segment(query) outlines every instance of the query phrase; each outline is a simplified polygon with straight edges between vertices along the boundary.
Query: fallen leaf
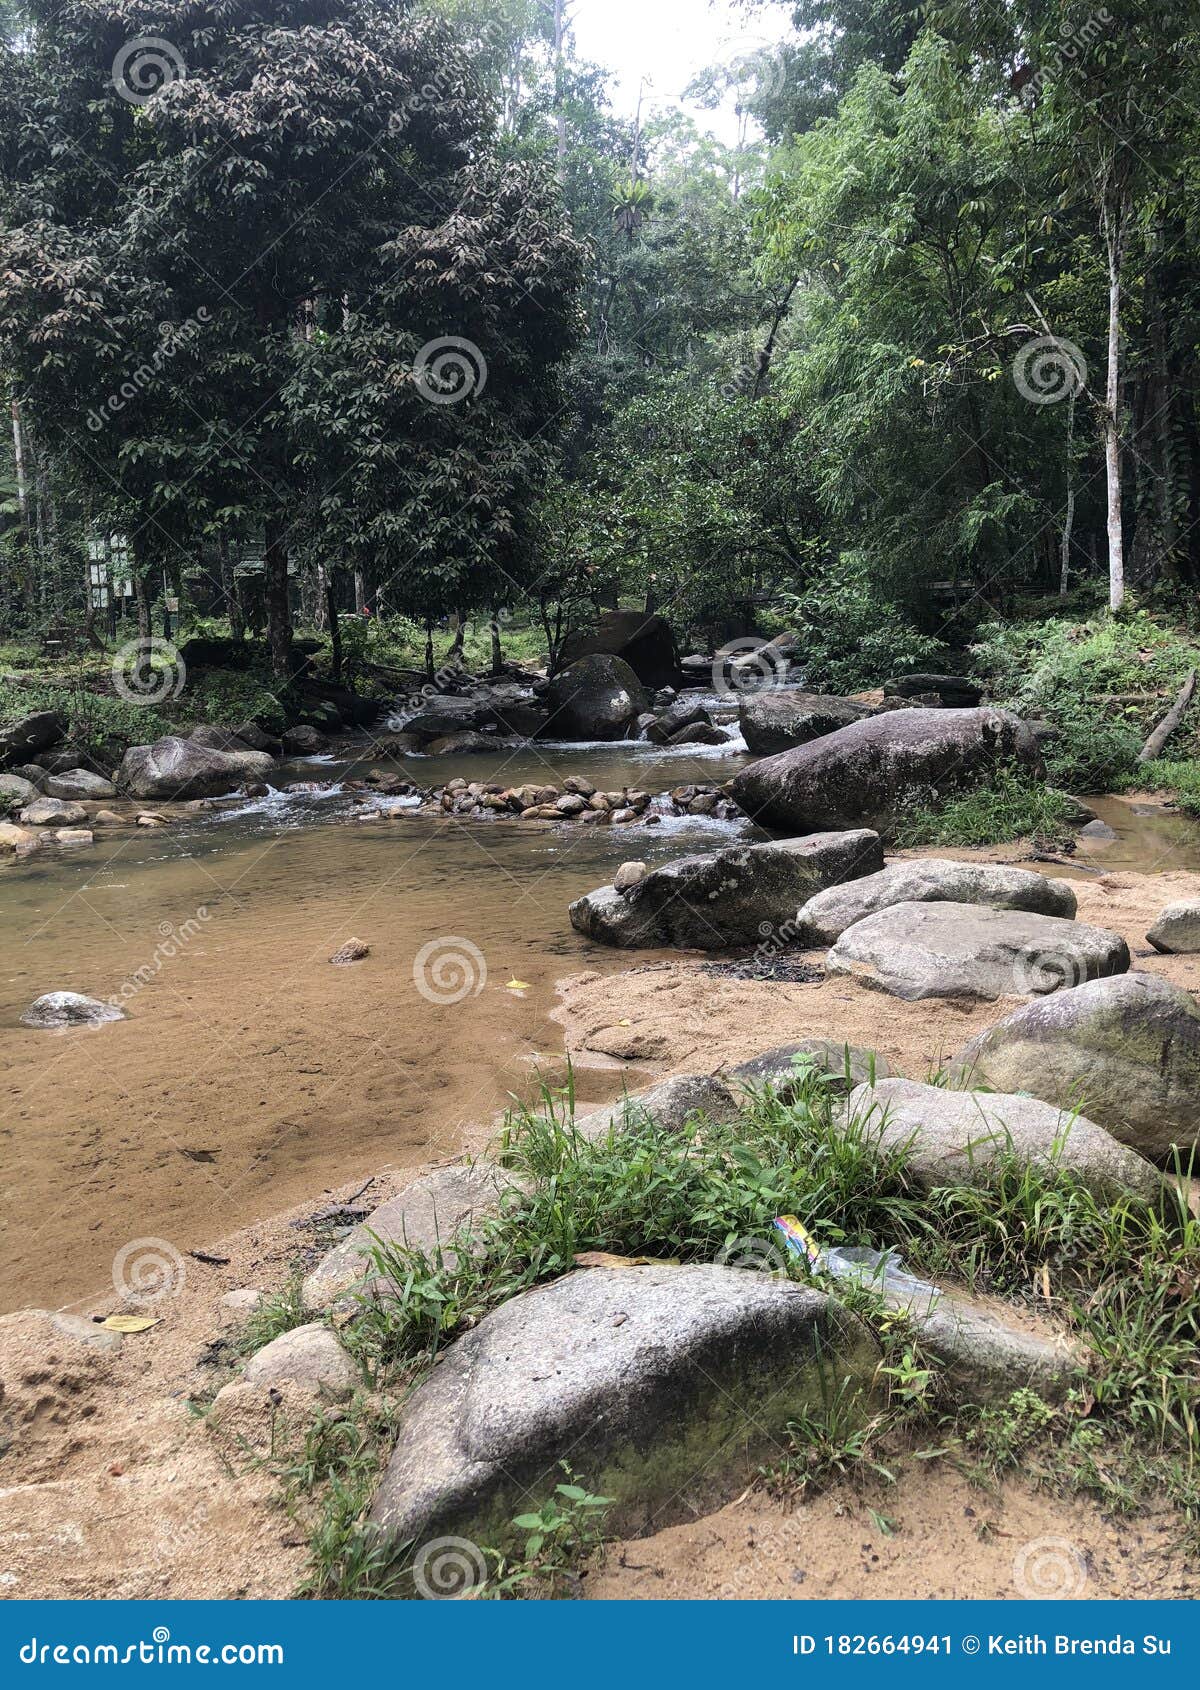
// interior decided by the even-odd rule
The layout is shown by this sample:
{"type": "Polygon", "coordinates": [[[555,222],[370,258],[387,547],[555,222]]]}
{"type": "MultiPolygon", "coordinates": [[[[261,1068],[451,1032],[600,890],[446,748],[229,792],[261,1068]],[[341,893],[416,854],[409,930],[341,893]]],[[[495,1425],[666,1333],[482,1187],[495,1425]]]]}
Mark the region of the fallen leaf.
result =
{"type": "Polygon", "coordinates": [[[644,1256],[622,1256],[603,1251],[588,1251],[575,1254],[573,1259],[576,1266],[587,1268],[629,1268],[647,1265],[660,1265],[679,1266],[678,1258],[667,1259],[644,1256]]]}
{"type": "Polygon", "coordinates": [[[515,992],[523,992],[531,989],[530,984],[515,978],[506,983],[506,989],[515,992]]]}
{"type": "Polygon", "coordinates": [[[160,1322],[156,1317],[117,1314],[109,1316],[100,1324],[106,1329],[126,1334],[137,1334],[148,1330],[160,1322]]]}

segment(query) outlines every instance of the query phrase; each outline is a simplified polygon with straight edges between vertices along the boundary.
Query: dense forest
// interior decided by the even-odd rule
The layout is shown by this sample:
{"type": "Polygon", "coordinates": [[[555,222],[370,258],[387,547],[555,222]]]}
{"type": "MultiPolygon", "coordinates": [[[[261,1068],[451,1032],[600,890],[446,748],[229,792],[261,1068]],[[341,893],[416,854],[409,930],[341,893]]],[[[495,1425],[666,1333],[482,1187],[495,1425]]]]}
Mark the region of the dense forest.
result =
{"type": "MultiPolygon", "coordinates": [[[[530,625],[551,647],[603,605],[643,603],[714,643],[784,615],[803,631],[814,683],[863,685],[971,642],[981,626],[1031,596],[1120,609],[1129,594],[1184,603],[1200,577],[1200,439],[1197,427],[1196,14],[1143,0],[1114,5],[788,0],[795,35],[715,66],[689,90],[695,101],[736,103],[740,145],[720,144],[681,111],[618,117],[605,70],[577,55],[567,0],[238,0],[32,4],[6,4],[0,102],[0,363],[11,420],[0,470],[0,620],[9,639],[103,643],[127,615],[144,637],[189,620],[267,637],[275,676],[290,673],[294,627],[341,635],[346,613],[365,610],[441,657],[462,626],[530,625]]],[[[777,26],[779,0],[746,0],[747,38],[766,12],[777,26]]]]}

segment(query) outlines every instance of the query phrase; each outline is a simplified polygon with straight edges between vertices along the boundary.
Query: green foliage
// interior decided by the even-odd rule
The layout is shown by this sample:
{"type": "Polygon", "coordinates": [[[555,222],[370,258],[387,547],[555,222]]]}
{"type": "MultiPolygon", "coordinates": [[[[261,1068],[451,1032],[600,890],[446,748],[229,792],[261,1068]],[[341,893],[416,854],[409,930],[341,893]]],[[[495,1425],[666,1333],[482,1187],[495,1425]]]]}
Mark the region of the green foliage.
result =
{"type": "Polygon", "coordinates": [[[1200,817],[1200,761],[1192,760],[1176,761],[1160,759],[1139,765],[1129,778],[1128,785],[1144,790],[1169,793],[1181,811],[1190,816],[1200,817]]]}
{"type": "Polygon", "coordinates": [[[948,799],[914,794],[901,813],[896,836],[898,845],[906,849],[927,845],[981,847],[1029,837],[1049,844],[1071,839],[1079,816],[1078,808],[1065,794],[1016,769],[997,770],[990,784],[948,799]]]}
{"type": "Polygon", "coordinates": [[[105,767],[115,766],[126,746],[150,742],[171,731],[165,717],[155,707],[132,704],[111,694],[93,689],[108,677],[81,673],[65,681],[18,685],[0,680],[0,723],[11,722],[31,713],[48,710],[59,711],[66,723],[66,740],[73,750],[105,767]]]}
{"type": "Polygon", "coordinates": [[[535,1586],[538,1593],[552,1597],[578,1594],[577,1569],[600,1549],[603,1543],[604,1518],[614,1499],[592,1494],[578,1484],[566,1463],[561,1463],[568,1481],[557,1484],[551,1496],[536,1510],[516,1515],[511,1524],[525,1539],[518,1551],[488,1550],[495,1571],[485,1594],[501,1598],[521,1595],[524,1587],[535,1586]]]}
{"type": "Polygon", "coordinates": [[[189,682],[179,701],[179,712],[190,720],[232,727],[248,721],[256,722],[268,733],[281,734],[291,718],[277,688],[272,691],[270,672],[265,668],[245,670],[206,669],[189,682]]]}
{"type": "Polygon", "coordinates": [[[843,693],[879,686],[894,677],[937,666],[945,651],[940,641],[920,632],[897,605],[882,599],[864,559],[849,556],[801,595],[783,597],[781,605],[788,622],[801,636],[805,668],[805,684],[813,690],[843,693]]]}

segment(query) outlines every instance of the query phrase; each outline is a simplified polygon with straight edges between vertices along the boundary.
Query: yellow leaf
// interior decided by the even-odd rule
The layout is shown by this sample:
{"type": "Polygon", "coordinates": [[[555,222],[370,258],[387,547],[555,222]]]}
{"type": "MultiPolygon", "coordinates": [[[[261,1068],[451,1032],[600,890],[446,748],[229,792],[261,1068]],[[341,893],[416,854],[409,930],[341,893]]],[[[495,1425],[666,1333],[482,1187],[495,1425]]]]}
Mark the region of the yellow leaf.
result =
{"type": "Polygon", "coordinates": [[[110,1315],[100,1324],[106,1329],[128,1334],[136,1334],[146,1331],[159,1323],[158,1318],[132,1315],[110,1315]]]}
{"type": "Polygon", "coordinates": [[[647,1256],[622,1256],[603,1251],[589,1251],[576,1254],[573,1259],[576,1266],[587,1268],[629,1268],[647,1265],[679,1265],[678,1259],[655,1258],[647,1256]]]}
{"type": "Polygon", "coordinates": [[[514,977],[506,985],[506,989],[516,992],[522,992],[531,989],[530,984],[514,977]]]}

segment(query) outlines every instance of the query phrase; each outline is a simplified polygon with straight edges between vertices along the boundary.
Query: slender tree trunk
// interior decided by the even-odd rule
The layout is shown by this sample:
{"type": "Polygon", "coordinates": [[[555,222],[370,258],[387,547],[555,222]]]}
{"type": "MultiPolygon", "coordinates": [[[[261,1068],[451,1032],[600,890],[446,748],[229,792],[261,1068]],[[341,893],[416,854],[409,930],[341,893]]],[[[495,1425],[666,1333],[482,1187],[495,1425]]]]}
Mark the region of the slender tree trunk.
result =
{"type": "Polygon", "coordinates": [[[272,519],[266,525],[264,561],[264,581],[267,616],[268,647],[273,675],[281,679],[291,679],[291,652],[292,630],[287,563],[287,548],[278,520],[272,519]]]}
{"type": "Polygon", "coordinates": [[[232,638],[240,642],[245,637],[245,622],[230,544],[227,536],[222,536],[218,542],[222,587],[232,638]]]}
{"type": "Polygon", "coordinates": [[[1120,422],[1120,323],[1125,220],[1125,205],[1120,200],[1105,211],[1105,231],[1108,260],[1109,290],[1107,366],[1104,434],[1107,490],[1107,527],[1109,558],[1110,608],[1114,611],[1121,609],[1125,595],[1125,566],[1122,515],[1122,480],[1120,422]]]}
{"type": "Polygon", "coordinates": [[[500,622],[499,607],[494,607],[489,626],[491,646],[491,664],[490,673],[494,677],[502,673],[504,661],[500,633],[500,622]]]}
{"type": "Polygon", "coordinates": [[[565,0],[554,0],[555,101],[557,138],[557,173],[560,184],[564,179],[567,153],[567,132],[564,96],[564,52],[566,25],[565,0]]]}
{"type": "Polygon", "coordinates": [[[322,569],[325,587],[325,607],[331,641],[331,676],[336,681],[341,681],[343,660],[339,616],[335,588],[334,571],[322,569]]]}
{"type": "Polygon", "coordinates": [[[1069,400],[1066,457],[1066,475],[1067,497],[1061,544],[1059,595],[1061,600],[1067,597],[1069,586],[1070,556],[1073,531],[1076,498],[1074,480],[1073,447],[1076,397],[1073,393],[1069,400]]]}
{"type": "Polygon", "coordinates": [[[362,571],[356,569],[353,574],[355,609],[359,613],[366,607],[366,590],[365,579],[362,571]]]}
{"type": "Polygon", "coordinates": [[[459,610],[456,614],[456,624],[451,645],[447,653],[446,663],[451,665],[461,666],[463,654],[466,628],[466,619],[463,612],[459,610]]]}
{"type": "Polygon", "coordinates": [[[19,403],[15,398],[11,402],[11,418],[13,441],[16,487],[19,512],[24,533],[26,549],[30,551],[29,504],[22,422],[19,403]]]}
{"type": "Polygon", "coordinates": [[[427,681],[434,682],[436,673],[435,666],[433,632],[432,621],[426,621],[425,667],[427,681]]]}

